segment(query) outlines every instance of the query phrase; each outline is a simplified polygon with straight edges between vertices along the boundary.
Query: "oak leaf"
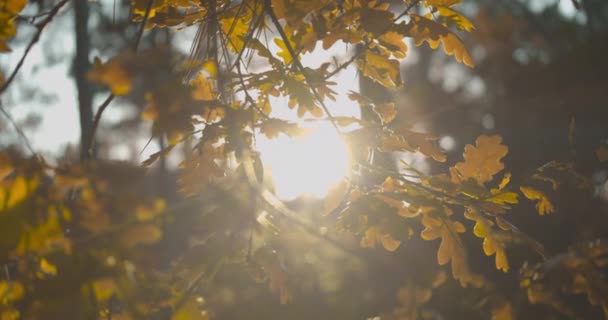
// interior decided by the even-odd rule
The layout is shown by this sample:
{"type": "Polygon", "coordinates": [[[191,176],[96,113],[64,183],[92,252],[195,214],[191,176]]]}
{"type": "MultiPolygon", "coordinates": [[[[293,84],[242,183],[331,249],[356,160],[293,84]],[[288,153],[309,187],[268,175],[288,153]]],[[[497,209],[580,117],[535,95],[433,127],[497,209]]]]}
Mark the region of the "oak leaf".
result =
{"type": "Polygon", "coordinates": [[[545,193],[537,189],[531,187],[521,186],[520,189],[521,191],[528,199],[533,201],[536,200],[536,209],[540,215],[549,214],[555,211],[554,207],[545,193]]]}
{"type": "Polygon", "coordinates": [[[457,182],[472,179],[481,185],[491,180],[494,175],[504,169],[504,165],[501,160],[508,152],[508,147],[501,144],[502,139],[499,135],[490,136],[482,135],[477,138],[475,146],[469,144],[465,146],[463,157],[465,161],[457,163],[450,171],[452,175],[452,180],[457,182]]]}

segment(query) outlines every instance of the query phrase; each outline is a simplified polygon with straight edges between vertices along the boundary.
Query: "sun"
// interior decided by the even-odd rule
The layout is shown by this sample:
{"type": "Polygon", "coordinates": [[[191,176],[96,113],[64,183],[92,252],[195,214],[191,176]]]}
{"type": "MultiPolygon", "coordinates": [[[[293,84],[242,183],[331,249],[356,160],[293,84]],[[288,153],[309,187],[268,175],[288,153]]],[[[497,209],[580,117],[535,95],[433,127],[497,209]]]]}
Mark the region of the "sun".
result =
{"type": "Polygon", "coordinates": [[[350,165],[350,159],[348,149],[346,144],[332,126],[328,123],[318,123],[307,127],[311,130],[306,135],[296,138],[291,138],[282,134],[274,139],[268,139],[260,134],[257,138],[257,145],[266,170],[270,172],[270,176],[275,188],[276,195],[283,200],[292,200],[302,195],[312,195],[318,197],[324,197],[332,185],[338,182],[348,174],[350,165]]]}

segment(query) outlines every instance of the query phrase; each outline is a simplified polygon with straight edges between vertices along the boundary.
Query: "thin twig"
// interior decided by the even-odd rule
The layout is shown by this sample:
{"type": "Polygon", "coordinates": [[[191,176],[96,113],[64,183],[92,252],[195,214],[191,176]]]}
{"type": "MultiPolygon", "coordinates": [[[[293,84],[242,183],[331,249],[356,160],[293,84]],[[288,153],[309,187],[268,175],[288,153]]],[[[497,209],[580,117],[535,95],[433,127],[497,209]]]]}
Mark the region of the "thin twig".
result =
{"type": "Polygon", "coordinates": [[[296,67],[297,67],[307,83],[313,94],[330,120],[337,133],[342,137],[342,133],[335,119],[331,113],[329,109],[325,104],[323,99],[313,85],[313,82],[303,66],[290,41],[279,21],[273,9],[271,0],[265,0],[265,10],[268,14],[272,22],[276,28],[286,47],[296,67]]]}
{"type": "Polygon", "coordinates": [[[20,136],[22,139],[27,149],[33,154],[35,154],[35,152],[30,141],[12,117],[4,108],[0,100],[0,112],[6,117],[9,122],[20,136]]]}
{"type": "MultiPolygon", "coordinates": [[[[113,100],[116,96],[114,94],[110,94],[106,99],[100,106],[96,112],[92,126],[88,144],[89,148],[86,155],[90,158],[93,153],[94,144],[96,132],[100,122],[102,115],[105,110],[113,100]]],[[[137,52],[140,43],[151,11],[153,0],[148,0],[148,2],[144,16],[144,17],[139,30],[136,37],[133,47],[133,51],[137,52]]]]}
{"type": "Polygon", "coordinates": [[[63,0],[51,9],[45,19],[35,25],[37,29],[37,31],[26,48],[22,56],[17,65],[9,77],[0,88],[0,95],[2,95],[6,90],[12,82],[23,65],[24,62],[30,51],[33,47],[39,40],[42,33],[45,28],[51,21],[55,17],[58,12],[69,0],[63,0]]]}

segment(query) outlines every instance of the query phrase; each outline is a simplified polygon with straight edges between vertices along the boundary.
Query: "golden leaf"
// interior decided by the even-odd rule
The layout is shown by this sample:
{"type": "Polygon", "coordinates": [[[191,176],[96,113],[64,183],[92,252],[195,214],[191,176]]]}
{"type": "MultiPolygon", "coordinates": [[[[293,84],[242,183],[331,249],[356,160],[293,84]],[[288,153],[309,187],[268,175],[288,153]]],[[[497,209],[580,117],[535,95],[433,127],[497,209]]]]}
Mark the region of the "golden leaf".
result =
{"type": "Polygon", "coordinates": [[[400,70],[400,64],[398,60],[390,59],[367,50],[365,53],[363,58],[357,61],[359,67],[364,75],[386,87],[392,88],[397,87],[402,85],[400,70]]]}
{"type": "Polygon", "coordinates": [[[57,271],[57,267],[49,262],[44,258],[43,257],[40,261],[40,266],[39,266],[42,273],[46,275],[56,275],[57,271]]]}
{"type": "Polygon", "coordinates": [[[171,320],[194,320],[192,319],[201,320],[208,320],[208,316],[207,312],[201,309],[201,305],[197,302],[196,298],[193,297],[188,299],[188,301],[182,304],[174,313],[171,318],[171,320]]]}
{"type": "Polygon", "coordinates": [[[205,78],[202,73],[198,73],[197,78],[192,80],[189,84],[193,87],[192,94],[192,98],[195,100],[207,101],[211,101],[215,99],[215,90],[214,86],[213,81],[205,78]]]}
{"type": "Polygon", "coordinates": [[[16,14],[20,12],[25,6],[28,2],[28,0],[6,0],[3,7],[11,13],[16,14]]]}
{"type": "Polygon", "coordinates": [[[404,37],[400,34],[394,31],[390,31],[385,33],[378,37],[378,41],[385,47],[387,47],[392,55],[396,58],[401,59],[405,58],[408,48],[404,41],[403,42],[404,37]]]}
{"type": "Polygon", "coordinates": [[[415,15],[411,15],[415,25],[409,30],[410,35],[414,38],[416,45],[421,45],[425,40],[432,49],[436,49],[441,42],[443,44],[445,53],[449,55],[453,55],[458,62],[461,62],[470,67],[474,67],[474,63],[472,58],[460,38],[444,26],[436,22],[421,16],[415,15]]]}
{"type": "MultiPolygon", "coordinates": [[[[239,16],[236,14],[230,15],[220,20],[221,29],[225,36],[227,41],[226,42],[227,47],[231,49],[233,52],[237,53],[241,52],[244,48],[244,40],[250,28],[249,23],[247,16],[239,16]]],[[[209,74],[213,77],[215,75],[209,74]]]]}
{"type": "Polygon", "coordinates": [[[492,319],[495,320],[514,320],[512,307],[510,303],[504,303],[499,305],[492,308],[492,319]]]}
{"type": "Polygon", "coordinates": [[[497,269],[504,272],[508,272],[509,267],[507,258],[503,247],[496,241],[490,237],[486,237],[483,242],[484,253],[488,256],[495,254],[495,264],[497,269]]]}
{"type": "MultiPolygon", "coordinates": [[[[276,53],[278,54],[277,55],[281,57],[286,65],[290,65],[293,60],[293,58],[287,46],[283,40],[284,39],[276,38],[274,40],[275,44],[279,47],[280,51],[276,53]]],[[[292,49],[294,46],[295,48],[295,43],[290,39],[287,39],[290,41],[292,49]]],[[[288,29],[289,28],[285,28],[286,33],[288,29]]]]}
{"type": "Polygon", "coordinates": [[[488,256],[495,255],[495,264],[497,269],[507,273],[509,267],[507,257],[502,244],[492,237],[493,233],[492,228],[494,224],[491,220],[487,219],[483,215],[473,208],[469,208],[465,213],[465,217],[476,222],[473,230],[475,235],[480,238],[483,238],[483,247],[484,253],[488,256]]]}
{"type": "Polygon", "coordinates": [[[446,156],[436,144],[437,137],[429,134],[416,132],[405,129],[400,129],[396,135],[392,135],[384,136],[382,140],[380,149],[385,152],[404,151],[415,152],[419,152],[428,157],[430,157],[439,162],[446,162],[446,156]]]}
{"type": "Polygon", "coordinates": [[[540,215],[549,214],[555,211],[555,209],[545,193],[535,188],[522,186],[520,189],[523,194],[531,201],[537,200],[536,205],[537,210],[540,215]]]}
{"type": "Polygon", "coordinates": [[[360,242],[361,247],[366,248],[375,248],[376,244],[379,243],[388,251],[394,251],[400,247],[401,241],[394,239],[390,234],[381,232],[380,228],[376,226],[368,228],[365,232],[363,237],[360,242]]]}
{"type": "Polygon", "coordinates": [[[87,76],[90,81],[103,84],[109,87],[113,94],[117,96],[126,95],[131,90],[132,82],[129,70],[125,67],[135,58],[133,54],[127,53],[114,57],[104,64],[100,65],[89,71],[87,76]]]}
{"type": "Polygon", "coordinates": [[[450,8],[443,6],[437,6],[437,11],[439,15],[446,18],[450,21],[454,22],[459,29],[464,30],[468,32],[473,31],[474,27],[471,21],[458,12],[450,8]]]}
{"type": "Polygon", "coordinates": [[[392,122],[395,118],[397,114],[397,111],[395,107],[394,103],[385,103],[383,104],[375,105],[373,109],[378,116],[379,116],[382,121],[383,124],[386,124],[392,122]]]}
{"type": "Polygon", "coordinates": [[[465,286],[470,282],[474,280],[474,276],[470,273],[466,258],[466,253],[458,234],[465,232],[465,228],[463,224],[457,221],[450,220],[449,217],[453,212],[448,208],[444,206],[442,214],[435,209],[423,213],[422,223],[425,228],[421,233],[421,238],[425,240],[432,240],[441,238],[441,242],[437,254],[438,263],[442,265],[451,261],[452,273],[454,278],[460,281],[461,285],[465,286]]]}
{"type": "Polygon", "coordinates": [[[456,182],[464,181],[471,179],[477,181],[481,185],[491,180],[494,175],[504,169],[504,164],[500,161],[508,152],[508,147],[501,144],[502,139],[499,135],[491,136],[482,135],[477,138],[475,146],[469,144],[465,146],[463,156],[465,161],[457,163],[450,171],[452,175],[452,180],[456,182]]]}
{"type": "Polygon", "coordinates": [[[93,293],[98,301],[105,301],[111,298],[112,296],[118,289],[116,283],[113,279],[108,277],[106,277],[95,280],[92,285],[93,289],[93,293]]]}
{"type": "Polygon", "coordinates": [[[509,172],[508,172],[504,174],[503,178],[500,183],[498,189],[499,191],[505,188],[506,186],[510,181],[511,177],[511,173],[509,172]]]}
{"type": "Polygon", "coordinates": [[[23,285],[19,282],[13,281],[6,281],[2,280],[0,283],[0,298],[3,300],[0,300],[0,304],[6,304],[15,302],[20,300],[24,297],[25,293],[25,289],[23,285]]]}

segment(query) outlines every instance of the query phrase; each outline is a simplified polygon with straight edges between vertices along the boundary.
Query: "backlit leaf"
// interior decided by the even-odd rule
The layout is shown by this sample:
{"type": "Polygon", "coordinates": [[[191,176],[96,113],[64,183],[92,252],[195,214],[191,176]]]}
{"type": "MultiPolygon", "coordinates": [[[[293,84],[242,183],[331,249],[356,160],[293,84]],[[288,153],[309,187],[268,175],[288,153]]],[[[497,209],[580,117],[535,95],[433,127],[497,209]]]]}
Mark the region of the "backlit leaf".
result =
{"type": "Polygon", "coordinates": [[[450,8],[443,6],[438,6],[437,9],[439,15],[445,18],[449,21],[454,23],[459,29],[464,30],[468,32],[473,31],[474,27],[471,21],[458,12],[450,8]]]}
{"type": "Polygon", "coordinates": [[[529,200],[536,201],[536,209],[540,215],[549,214],[555,211],[555,209],[553,205],[550,201],[545,193],[537,189],[531,187],[521,186],[520,189],[521,191],[529,200]]]}
{"type": "Polygon", "coordinates": [[[15,281],[10,281],[0,280],[0,300],[0,304],[4,304],[13,303],[20,300],[24,297],[25,293],[25,289],[23,285],[19,282],[15,281]]]}
{"type": "Polygon", "coordinates": [[[358,65],[364,75],[386,87],[392,88],[397,87],[402,85],[402,82],[400,72],[400,64],[398,60],[390,59],[367,50],[365,53],[363,58],[358,60],[358,65]]]}
{"type": "Polygon", "coordinates": [[[428,5],[435,6],[448,6],[448,7],[453,5],[458,4],[462,1],[460,0],[426,0],[426,2],[428,5]]]}
{"type": "Polygon", "coordinates": [[[443,44],[445,53],[449,55],[453,55],[458,62],[461,62],[470,67],[474,66],[473,60],[462,41],[459,37],[444,26],[436,22],[421,16],[416,15],[412,15],[414,26],[408,31],[415,40],[416,45],[421,45],[425,40],[432,49],[436,49],[441,42],[443,44]]]}
{"type": "Polygon", "coordinates": [[[488,256],[495,255],[495,264],[497,269],[507,273],[509,266],[506,254],[504,250],[504,245],[493,237],[493,230],[494,222],[484,216],[474,208],[468,208],[464,215],[467,219],[475,221],[474,232],[475,236],[483,239],[483,247],[484,253],[488,256]]]}
{"type": "Polygon", "coordinates": [[[438,212],[434,209],[423,213],[422,223],[425,228],[421,233],[421,238],[425,240],[432,240],[441,238],[441,242],[437,254],[438,263],[442,265],[451,261],[452,272],[454,279],[459,280],[461,285],[465,286],[474,279],[470,272],[466,258],[466,253],[461,240],[458,234],[465,232],[465,228],[463,224],[457,221],[453,221],[449,217],[453,212],[449,209],[444,207],[443,212],[438,212]]]}
{"type": "Polygon", "coordinates": [[[465,148],[463,155],[465,161],[457,163],[451,171],[453,180],[458,181],[464,181],[468,179],[472,179],[476,181],[480,184],[484,184],[492,179],[494,175],[504,169],[504,165],[501,160],[508,152],[508,147],[501,144],[502,139],[499,135],[492,136],[480,135],[476,141],[476,146],[468,144],[465,148]]]}

